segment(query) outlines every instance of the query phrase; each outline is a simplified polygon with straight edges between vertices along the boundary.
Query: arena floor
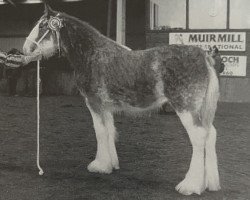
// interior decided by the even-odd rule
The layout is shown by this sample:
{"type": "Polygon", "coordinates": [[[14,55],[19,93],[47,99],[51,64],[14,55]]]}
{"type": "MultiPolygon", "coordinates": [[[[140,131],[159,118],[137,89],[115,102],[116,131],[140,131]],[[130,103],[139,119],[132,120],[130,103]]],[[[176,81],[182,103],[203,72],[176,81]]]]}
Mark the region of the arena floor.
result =
{"type": "Polygon", "coordinates": [[[81,97],[42,97],[41,102],[41,164],[45,171],[45,176],[39,176],[36,166],[36,109],[35,98],[13,97],[5,97],[1,96],[0,102],[0,200],[62,200],[105,199],[109,200],[124,199],[156,200],[160,199],[169,200],[179,199],[184,200],[198,199],[205,200],[243,200],[250,199],[250,104],[235,104],[229,103],[219,104],[218,110],[215,122],[218,132],[217,148],[222,190],[218,192],[205,192],[201,195],[183,196],[177,193],[174,189],[175,185],[183,179],[188,168],[191,156],[191,147],[186,133],[175,114],[164,114],[154,115],[150,117],[136,118],[121,116],[116,117],[116,125],[120,135],[117,145],[121,169],[110,175],[92,174],[87,171],[86,166],[94,158],[96,146],[95,137],[89,112],[81,101],[81,97]]]}

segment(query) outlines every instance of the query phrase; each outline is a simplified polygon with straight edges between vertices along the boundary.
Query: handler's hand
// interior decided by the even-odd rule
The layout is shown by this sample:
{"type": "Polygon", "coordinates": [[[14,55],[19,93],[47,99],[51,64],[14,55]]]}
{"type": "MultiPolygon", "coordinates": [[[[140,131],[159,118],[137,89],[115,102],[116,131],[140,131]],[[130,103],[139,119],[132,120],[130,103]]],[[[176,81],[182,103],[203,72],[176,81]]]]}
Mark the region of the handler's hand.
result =
{"type": "Polygon", "coordinates": [[[31,62],[33,61],[40,60],[42,56],[40,54],[36,54],[28,56],[22,55],[13,55],[11,54],[7,56],[4,64],[5,64],[6,67],[11,68],[17,68],[21,66],[26,65],[31,62]]]}

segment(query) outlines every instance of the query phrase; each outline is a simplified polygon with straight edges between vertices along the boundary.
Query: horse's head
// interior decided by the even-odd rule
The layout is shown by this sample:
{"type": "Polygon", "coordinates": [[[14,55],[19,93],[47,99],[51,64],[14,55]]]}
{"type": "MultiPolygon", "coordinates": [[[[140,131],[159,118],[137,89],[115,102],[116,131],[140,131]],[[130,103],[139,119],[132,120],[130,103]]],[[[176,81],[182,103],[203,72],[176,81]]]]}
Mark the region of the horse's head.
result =
{"type": "Polygon", "coordinates": [[[45,5],[45,11],[43,16],[38,21],[35,26],[30,33],[26,40],[24,44],[23,49],[24,54],[29,55],[31,55],[35,53],[40,53],[44,57],[48,58],[57,53],[58,50],[60,50],[60,30],[62,27],[62,20],[60,16],[60,13],[52,10],[46,3],[45,5]]]}

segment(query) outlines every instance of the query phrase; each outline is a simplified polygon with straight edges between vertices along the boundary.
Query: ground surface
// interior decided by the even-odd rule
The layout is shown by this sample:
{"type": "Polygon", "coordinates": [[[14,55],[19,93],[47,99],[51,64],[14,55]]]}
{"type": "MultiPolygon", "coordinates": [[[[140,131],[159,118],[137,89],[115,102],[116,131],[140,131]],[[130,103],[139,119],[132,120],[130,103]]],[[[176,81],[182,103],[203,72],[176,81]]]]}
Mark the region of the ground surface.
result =
{"type": "Polygon", "coordinates": [[[45,171],[45,176],[39,176],[36,166],[36,119],[35,98],[13,97],[0,97],[0,200],[49,200],[116,199],[139,199],[143,200],[152,199],[185,199],[189,200],[194,199],[210,200],[223,199],[250,199],[250,104],[220,104],[218,110],[215,122],[218,132],[218,139],[217,146],[222,190],[218,192],[205,192],[201,195],[183,196],[177,193],[174,189],[175,185],[183,179],[188,168],[191,156],[191,147],[187,136],[179,120],[174,114],[164,115],[153,115],[151,117],[135,118],[123,116],[116,117],[116,125],[120,134],[119,141],[117,145],[121,169],[110,175],[91,174],[86,169],[87,164],[94,158],[96,146],[94,132],[89,113],[79,97],[42,97],[41,102],[41,164],[45,171]]]}

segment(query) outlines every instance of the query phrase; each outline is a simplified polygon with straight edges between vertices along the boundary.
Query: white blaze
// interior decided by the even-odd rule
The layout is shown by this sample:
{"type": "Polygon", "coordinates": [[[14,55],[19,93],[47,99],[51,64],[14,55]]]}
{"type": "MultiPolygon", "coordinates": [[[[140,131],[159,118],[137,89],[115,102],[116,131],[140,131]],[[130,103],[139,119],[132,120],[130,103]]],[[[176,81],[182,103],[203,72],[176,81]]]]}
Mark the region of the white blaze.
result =
{"type": "Polygon", "coordinates": [[[47,29],[47,31],[45,31],[43,35],[38,38],[39,34],[39,24],[43,21],[40,21],[32,30],[28,37],[27,38],[24,44],[23,49],[24,54],[28,55],[30,54],[34,54],[34,52],[41,52],[41,54],[45,57],[49,57],[53,55],[55,53],[56,49],[54,43],[52,34],[50,29],[47,29]],[[51,36],[47,37],[45,37],[49,35],[51,36]],[[35,45],[35,49],[34,47],[35,45]]]}
{"type": "Polygon", "coordinates": [[[35,41],[37,39],[39,32],[39,27],[40,21],[32,30],[26,40],[24,44],[23,49],[24,54],[28,54],[27,55],[31,53],[32,49],[32,45],[35,43],[31,41],[35,41]]]}

